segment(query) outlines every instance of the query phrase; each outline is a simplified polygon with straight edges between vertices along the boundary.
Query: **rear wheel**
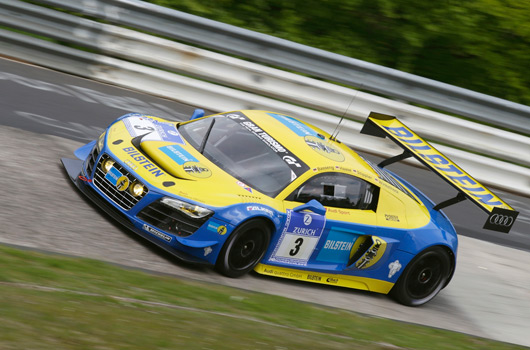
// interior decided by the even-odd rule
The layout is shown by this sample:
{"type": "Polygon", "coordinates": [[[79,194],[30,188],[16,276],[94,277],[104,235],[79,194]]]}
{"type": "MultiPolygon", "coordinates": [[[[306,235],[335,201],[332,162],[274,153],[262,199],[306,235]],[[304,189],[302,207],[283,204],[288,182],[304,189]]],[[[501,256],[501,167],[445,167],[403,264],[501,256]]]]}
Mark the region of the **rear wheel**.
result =
{"type": "Polygon", "coordinates": [[[262,220],[252,220],[246,222],[241,225],[233,232],[225,243],[217,260],[216,267],[219,272],[229,277],[238,277],[243,275],[252,270],[264,256],[270,241],[271,232],[267,224],[262,220]]]}
{"type": "Polygon", "coordinates": [[[451,271],[451,261],[448,253],[442,247],[435,247],[417,255],[409,264],[391,291],[391,295],[399,302],[408,306],[418,306],[424,304],[434,298],[447,282],[451,271]]]}

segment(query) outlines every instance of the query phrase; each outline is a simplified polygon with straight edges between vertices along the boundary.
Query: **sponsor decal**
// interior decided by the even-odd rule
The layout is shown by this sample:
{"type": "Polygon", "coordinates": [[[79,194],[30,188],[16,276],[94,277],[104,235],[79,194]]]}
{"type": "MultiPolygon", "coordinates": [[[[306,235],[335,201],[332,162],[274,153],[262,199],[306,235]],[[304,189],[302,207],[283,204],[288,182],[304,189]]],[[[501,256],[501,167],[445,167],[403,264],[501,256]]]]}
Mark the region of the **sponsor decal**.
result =
{"type": "Polygon", "coordinates": [[[335,169],[338,170],[346,172],[357,172],[354,169],[341,166],[335,166],[335,169]]]}
{"type": "Polygon", "coordinates": [[[129,186],[129,179],[125,176],[121,176],[117,181],[116,186],[117,190],[122,192],[126,190],[129,186]]]}
{"type": "Polygon", "coordinates": [[[391,263],[388,265],[389,269],[389,273],[388,276],[389,280],[391,278],[400,270],[402,266],[399,261],[400,260],[395,260],[395,261],[391,263]]]}
{"type": "Polygon", "coordinates": [[[303,139],[305,139],[306,144],[319,154],[329,159],[339,162],[343,162],[345,158],[341,151],[329,142],[327,142],[317,137],[313,136],[307,136],[303,139]]]}
{"type": "Polygon", "coordinates": [[[170,145],[161,147],[159,149],[179,165],[181,165],[186,173],[192,176],[199,178],[207,178],[212,175],[211,171],[208,167],[201,163],[192,155],[182,147],[178,145],[170,145]]]}
{"type": "Polygon", "coordinates": [[[339,278],[333,277],[327,277],[326,275],[322,275],[314,273],[309,273],[300,271],[283,269],[278,269],[269,267],[265,267],[257,272],[273,276],[303,280],[320,283],[337,284],[339,283],[339,278]]]}
{"type": "Polygon", "coordinates": [[[156,177],[163,175],[165,175],[165,173],[163,172],[149,160],[145,157],[133,147],[126,147],[122,149],[134,160],[145,169],[147,170],[156,177]]]}
{"type": "Polygon", "coordinates": [[[207,178],[211,176],[212,175],[211,170],[201,163],[197,162],[188,162],[183,165],[184,172],[185,171],[189,174],[195,177],[202,178],[207,178]]]}
{"type": "Polygon", "coordinates": [[[285,226],[271,257],[270,260],[273,261],[296,265],[305,266],[310,258],[318,243],[322,234],[326,221],[324,216],[313,213],[298,213],[288,209],[285,226]]]}
{"type": "Polygon", "coordinates": [[[508,233],[515,221],[519,213],[511,210],[499,208],[493,208],[491,213],[483,228],[486,229],[495,230],[501,232],[508,233]]]}
{"type": "Polygon", "coordinates": [[[204,256],[207,256],[208,255],[213,251],[211,247],[207,247],[205,248],[204,249],[204,256]]]}
{"type": "Polygon", "coordinates": [[[317,281],[321,281],[322,280],[321,276],[308,274],[307,276],[307,280],[317,281]]]}
{"type": "Polygon", "coordinates": [[[466,173],[450,160],[404,126],[394,127],[380,125],[391,135],[406,147],[420,156],[420,158],[442,175],[448,181],[458,188],[462,189],[465,193],[473,198],[487,208],[494,206],[507,206],[500,199],[466,173]]]}
{"type": "MultiPolygon", "coordinates": [[[[293,229],[293,233],[298,235],[305,236],[313,236],[315,235],[317,230],[313,228],[295,227],[293,229]]],[[[305,222],[304,223],[305,225],[305,222]]]]}
{"type": "Polygon", "coordinates": [[[327,240],[324,246],[324,249],[338,250],[341,251],[350,251],[353,245],[353,242],[337,241],[331,240],[327,240]]]}
{"type": "Polygon", "coordinates": [[[283,161],[289,166],[293,173],[291,177],[291,182],[310,168],[304,163],[294,154],[287,149],[279,142],[262,129],[246,116],[242,113],[236,112],[234,113],[226,114],[226,116],[239,124],[254,135],[263,142],[282,158],[283,161]]]}
{"type": "Polygon", "coordinates": [[[105,180],[106,178],[112,185],[117,186],[118,182],[118,178],[119,180],[123,175],[120,171],[113,166],[107,173],[105,176],[105,180]]]}
{"type": "Polygon", "coordinates": [[[224,225],[220,226],[217,229],[217,233],[221,235],[222,235],[226,234],[227,230],[226,226],[222,226],[224,225]]]}
{"type": "Polygon", "coordinates": [[[237,181],[237,184],[241,187],[248,191],[248,192],[252,193],[252,188],[244,183],[240,181],[237,181]]]}
{"type": "Polygon", "coordinates": [[[127,130],[132,138],[147,134],[155,130],[153,126],[152,119],[142,115],[136,114],[122,120],[127,130]]]}
{"type": "Polygon", "coordinates": [[[350,211],[339,208],[334,208],[326,207],[326,211],[329,213],[334,213],[342,215],[351,215],[351,213],[350,211]]]}
{"type": "Polygon", "coordinates": [[[222,225],[221,224],[213,221],[209,221],[211,222],[208,222],[207,230],[208,228],[208,230],[217,232],[218,228],[222,225]]]}
{"type": "Polygon", "coordinates": [[[168,145],[170,146],[165,146],[158,148],[163,152],[179,165],[183,165],[188,162],[198,162],[198,160],[182,147],[178,145],[168,145]]]}
{"type": "Polygon", "coordinates": [[[124,162],[125,165],[131,169],[131,170],[136,171],[138,167],[130,160],[129,159],[125,159],[124,162]]]}
{"type": "Polygon", "coordinates": [[[335,171],[335,167],[331,166],[325,166],[323,167],[318,167],[313,169],[313,171],[335,171]]]}
{"type": "Polygon", "coordinates": [[[373,243],[372,245],[355,264],[355,268],[362,269],[367,268],[373,266],[376,262],[380,260],[386,249],[386,242],[381,239],[374,236],[372,237],[373,243]]]}
{"type": "Polygon", "coordinates": [[[246,207],[247,211],[261,211],[266,213],[271,216],[273,216],[273,211],[265,207],[259,206],[258,206],[252,205],[254,206],[248,206],[246,207]]]}
{"type": "Polygon", "coordinates": [[[385,220],[390,221],[400,222],[399,217],[397,215],[385,214],[385,220]]]}
{"type": "Polygon", "coordinates": [[[493,214],[489,219],[489,223],[493,225],[506,226],[510,226],[514,223],[514,218],[511,216],[504,215],[498,214],[493,214]]]}
{"type": "Polygon", "coordinates": [[[295,167],[301,168],[301,166],[295,158],[291,156],[283,156],[283,158],[282,158],[287,164],[297,166],[295,167]]]}
{"type": "Polygon", "coordinates": [[[217,232],[218,228],[222,225],[215,222],[211,221],[208,224],[207,228],[208,230],[217,232]]]}
{"type": "Polygon", "coordinates": [[[262,271],[266,274],[267,274],[275,276],[290,278],[295,278],[302,279],[304,276],[304,274],[296,272],[276,270],[274,269],[268,269],[266,268],[262,271]]]}
{"type": "Polygon", "coordinates": [[[166,241],[167,242],[171,242],[172,238],[171,236],[166,234],[151,227],[145,224],[143,225],[143,229],[151,234],[160,238],[166,241]]]}
{"type": "Polygon", "coordinates": [[[219,233],[217,234],[223,235],[227,233],[227,227],[219,223],[212,221],[211,220],[208,224],[207,228],[209,231],[213,231],[219,233]]]}
{"type": "Polygon", "coordinates": [[[78,177],[81,181],[86,182],[92,182],[92,179],[90,179],[82,175],[79,175],[78,177]]]}
{"type": "Polygon", "coordinates": [[[350,257],[350,253],[353,246],[354,242],[357,237],[354,233],[348,233],[341,231],[336,231],[332,227],[323,246],[321,247],[318,255],[316,259],[318,261],[330,262],[339,264],[341,263],[346,264],[350,257]]]}
{"type": "Polygon", "coordinates": [[[354,172],[356,172],[358,176],[365,178],[371,179],[374,177],[371,174],[358,170],[356,171],[354,172]]]}
{"type": "Polygon", "coordinates": [[[287,127],[297,135],[300,136],[317,136],[316,132],[308,126],[293,118],[283,115],[272,113],[266,113],[279,121],[287,127]]]}
{"type": "Polygon", "coordinates": [[[122,120],[125,126],[132,138],[139,136],[145,135],[142,139],[142,141],[166,141],[181,144],[185,144],[177,129],[175,124],[166,122],[162,122],[145,116],[133,116],[122,120]]]}

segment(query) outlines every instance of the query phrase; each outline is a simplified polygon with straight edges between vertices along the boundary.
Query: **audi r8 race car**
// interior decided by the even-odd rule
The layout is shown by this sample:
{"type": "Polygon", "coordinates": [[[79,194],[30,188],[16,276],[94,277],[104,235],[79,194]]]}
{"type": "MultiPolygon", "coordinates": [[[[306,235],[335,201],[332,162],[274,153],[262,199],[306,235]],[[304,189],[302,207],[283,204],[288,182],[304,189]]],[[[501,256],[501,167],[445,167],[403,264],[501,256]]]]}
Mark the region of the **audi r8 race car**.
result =
{"type": "Polygon", "coordinates": [[[238,277],[253,270],[260,274],[391,294],[398,301],[406,305],[420,305],[429,301],[449,283],[455,269],[458,236],[442,208],[467,198],[490,214],[484,228],[508,232],[517,216],[517,212],[395,118],[371,112],[361,133],[389,138],[402,147],[404,152],[377,165],[370,162],[322,130],[286,115],[264,111],[248,110],[205,116],[203,110],[197,110],[188,122],[173,122],[152,116],[133,113],[122,116],[112,123],[100,137],[75,151],[78,160],[62,158],[64,167],[78,189],[126,227],[184,260],[212,265],[225,276],[238,277]],[[403,179],[386,170],[384,166],[412,155],[458,190],[458,196],[436,205],[403,179]]]}

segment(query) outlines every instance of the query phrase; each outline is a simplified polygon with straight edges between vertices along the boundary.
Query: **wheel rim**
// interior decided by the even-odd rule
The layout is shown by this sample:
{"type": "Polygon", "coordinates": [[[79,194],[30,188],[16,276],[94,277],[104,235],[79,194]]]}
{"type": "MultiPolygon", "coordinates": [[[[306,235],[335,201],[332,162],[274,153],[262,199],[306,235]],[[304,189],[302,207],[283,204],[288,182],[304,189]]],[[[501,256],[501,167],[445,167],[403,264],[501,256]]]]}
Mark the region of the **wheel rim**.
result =
{"type": "Polygon", "coordinates": [[[244,270],[250,267],[260,259],[263,252],[264,239],[262,230],[257,229],[249,230],[242,234],[234,243],[228,258],[228,262],[231,268],[235,270],[244,270]]]}
{"type": "Polygon", "coordinates": [[[444,277],[444,270],[442,266],[443,263],[440,258],[434,255],[427,255],[420,259],[415,265],[411,271],[408,280],[407,290],[411,297],[415,299],[421,299],[427,297],[437,290],[440,285],[442,280],[444,277]]]}

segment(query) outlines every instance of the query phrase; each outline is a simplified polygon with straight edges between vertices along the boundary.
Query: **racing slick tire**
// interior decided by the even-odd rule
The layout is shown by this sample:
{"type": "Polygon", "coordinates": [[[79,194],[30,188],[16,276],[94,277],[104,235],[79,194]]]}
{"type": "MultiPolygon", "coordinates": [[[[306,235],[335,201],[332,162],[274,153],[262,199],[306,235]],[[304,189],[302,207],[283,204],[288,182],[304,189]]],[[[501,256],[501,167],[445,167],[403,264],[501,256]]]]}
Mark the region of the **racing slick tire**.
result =
{"type": "Polygon", "coordinates": [[[267,223],[262,220],[254,219],[243,223],[233,232],[225,243],[220,253],[216,263],[216,269],[221,273],[229,277],[239,277],[251,271],[259,262],[264,256],[270,241],[271,231],[267,223]]]}
{"type": "Polygon", "coordinates": [[[451,271],[451,262],[449,254],[441,247],[435,247],[419,253],[408,265],[389,294],[400,303],[409,306],[418,306],[426,303],[435,297],[442,288],[447,284],[451,271]]]}

